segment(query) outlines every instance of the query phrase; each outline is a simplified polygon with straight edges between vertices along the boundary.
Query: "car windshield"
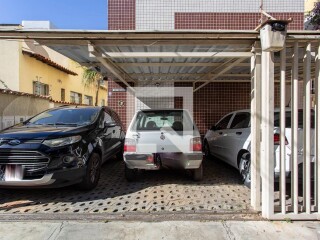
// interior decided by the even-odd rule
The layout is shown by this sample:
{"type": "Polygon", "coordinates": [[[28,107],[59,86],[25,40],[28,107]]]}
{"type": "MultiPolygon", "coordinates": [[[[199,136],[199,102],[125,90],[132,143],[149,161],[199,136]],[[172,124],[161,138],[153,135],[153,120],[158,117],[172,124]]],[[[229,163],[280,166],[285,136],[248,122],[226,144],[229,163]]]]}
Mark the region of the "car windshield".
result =
{"type": "Polygon", "coordinates": [[[136,119],[133,126],[133,130],[140,131],[158,131],[163,130],[172,131],[180,131],[178,132],[187,131],[191,131],[195,128],[192,121],[189,116],[188,112],[181,110],[156,110],[154,111],[143,111],[138,113],[136,119]]]}
{"type": "MultiPolygon", "coordinates": [[[[285,122],[286,128],[291,128],[291,111],[286,111],[286,118],[285,122]]],[[[303,128],[303,110],[299,110],[298,113],[298,126],[299,128],[303,128]]],[[[274,126],[276,127],[280,127],[280,112],[276,112],[274,115],[274,126]]],[[[311,111],[311,128],[314,128],[315,118],[314,111],[311,111]]]]}
{"type": "Polygon", "coordinates": [[[26,124],[43,125],[84,125],[92,123],[95,119],[96,118],[99,111],[97,108],[65,108],[63,109],[55,109],[46,111],[37,115],[29,120],[26,124]]]}

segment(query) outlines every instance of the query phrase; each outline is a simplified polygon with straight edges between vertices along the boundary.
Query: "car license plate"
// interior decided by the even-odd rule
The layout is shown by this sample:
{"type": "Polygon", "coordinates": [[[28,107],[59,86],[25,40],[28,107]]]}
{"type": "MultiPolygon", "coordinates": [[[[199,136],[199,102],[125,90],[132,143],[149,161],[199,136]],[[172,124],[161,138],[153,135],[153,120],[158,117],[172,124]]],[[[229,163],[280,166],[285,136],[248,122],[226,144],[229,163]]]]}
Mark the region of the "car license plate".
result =
{"type": "Polygon", "coordinates": [[[5,181],[15,181],[22,180],[23,178],[23,170],[22,166],[18,165],[6,165],[4,177],[5,181]]]}

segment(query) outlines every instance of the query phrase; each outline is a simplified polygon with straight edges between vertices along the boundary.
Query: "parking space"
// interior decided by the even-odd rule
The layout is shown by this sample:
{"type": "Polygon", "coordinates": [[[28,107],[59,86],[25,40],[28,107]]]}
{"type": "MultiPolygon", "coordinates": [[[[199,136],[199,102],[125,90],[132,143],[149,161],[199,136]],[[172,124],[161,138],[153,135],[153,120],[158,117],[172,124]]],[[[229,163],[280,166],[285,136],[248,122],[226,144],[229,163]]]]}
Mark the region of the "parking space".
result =
{"type": "Polygon", "coordinates": [[[4,214],[41,213],[129,213],[139,213],[196,212],[209,211],[212,213],[242,213],[250,211],[250,190],[242,185],[237,170],[219,161],[213,159],[209,159],[204,162],[204,179],[200,182],[194,182],[187,173],[166,170],[153,172],[145,172],[140,175],[137,181],[130,183],[125,180],[123,163],[115,160],[104,165],[99,185],[93,191],[85,192],[79,190],[75,190],[75,187],[70,187],[59,189],[46,189],[20,190],[4,189],[0,190],[0,213],[4,214]]]}

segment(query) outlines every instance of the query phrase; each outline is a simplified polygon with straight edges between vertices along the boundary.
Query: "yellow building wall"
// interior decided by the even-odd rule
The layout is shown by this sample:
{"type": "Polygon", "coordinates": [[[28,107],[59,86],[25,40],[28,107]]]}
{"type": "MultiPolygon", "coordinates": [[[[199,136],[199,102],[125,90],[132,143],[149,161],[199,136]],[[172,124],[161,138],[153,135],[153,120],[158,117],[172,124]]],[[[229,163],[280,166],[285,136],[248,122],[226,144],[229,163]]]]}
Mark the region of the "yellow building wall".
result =
{"type": "Polygon", "coordinates": [[[311,11],[314,7],[314,4],[317,2],[319,2],[319,0],[305,0],[305,12],[307,13],[311,11]]]}
{"type": "MultiPolygon", "coordinates": [[[[49,93],[53,100],[57,101],[61,101],[61,89],[65,89],[65,101],[70,103],[70,91],[76,92],[82,94],[82,103],[84,103],[84,95],[91,96],[93,100],[93,104],[95,104],[96,91],[95,87],[84,87],[82,82],[82,78],[83,68],[77,63],[65,57],[67,60],[68,66],[62,65],[66,68],[78,74],[79,75],[75,76],[65,73],[34,58],[22,53],[22,44],[20,47],[20,92],[33,93],[33,82],[38,80],[41,83],[49,85],[49,93]]],[[[101,105],[102,99],[104,99],[107,106],[107,89],[100,88],[99,94],[98,105],[101,105]]]]}

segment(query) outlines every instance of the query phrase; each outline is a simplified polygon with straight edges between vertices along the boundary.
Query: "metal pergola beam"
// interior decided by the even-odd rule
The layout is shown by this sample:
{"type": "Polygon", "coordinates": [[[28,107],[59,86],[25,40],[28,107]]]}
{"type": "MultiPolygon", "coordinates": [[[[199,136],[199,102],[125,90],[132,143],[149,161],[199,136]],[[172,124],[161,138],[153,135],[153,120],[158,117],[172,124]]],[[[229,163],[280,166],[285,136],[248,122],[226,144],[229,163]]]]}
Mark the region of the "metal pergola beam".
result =
{"type": "Polygon", "coordinates": [[[104,52],[105,55],[111,58],[247,58],[251,57],[252,54],[249,52],[104,52]]]}
{"type": "MultiPolygon", "coordinates": [[[[195,45],[202,46],[223,45],[248,46],[252,44],[253,40],[223,40],[225,41],[217,40],[210,40],[206,39],[192,40],[194,39],[188,40],[183,41],[178,39],[176,40],[155,40],[141,39],[137,40],[133,39],[132,40],[124,39],[117,39],[113,40],[105,39],[102,40],[98,39],[94,41],[94,45],[99,47],[100,46],[108,46],[112,47],[117,46],[143,46],[147,47],[154,46],[166,46],[170,45],[191,46],[195,45]]],[[[55,45],[79,45],[86,46],[86,42],[82,40],[74,40],[72,41],[65,39],[55,41],[55,45]]],[[[37,41],[42,45],[46,45],[52,43],[52,40],[41,39],[37,41]]]]}
{"type": "MultiPolygon", "coordinates": [[[[203,76],[204,74],[194,73],[129,73],[130,76],[134,78],[137,77],[147,78],[150,77],[157,77],[162,78],[170,77],[174,78],[193,77],[198,78],[203,76]]],[[[246,77],[250,78],[250,74],[244,73],[238,74],[220,74],[219,77],[246,77]]],[[[212,77],[216,75],[215,73],[207,73],[209,74],[205,74],[206,75],[205,78],[196,81],[210,81],[210,77],[212,77]]],[[[196,79],[192,80],[195,81],[196,79]]]]}
{"type": "MultiPolygon", "coordinates": [[[[221,65],[221,62],[194,62],[196,63],[190,62],[131,62],[127,62],[123,63],[117,63],[118,66],[123,68],[130,67],[216,67],[221,65]]],[[[247,63],[241,63],[236,66],[238,67],[246,67],[250,68],[250,64],[249,62],[247,63]]],[[[275,63],[275,67],[280,67],[280,63],[275,63]]],[[[293,66],[291,65],[293,64],[289,63],[287,65],[288,67],[293,66]]],[[[226,65],[227,66],[231,64],[226,65]]]]}
{"type": "MultiPolygon", "coordinates": [[[[194,92],[195,92],[202,88],[214,80],[222,75],[226,72],[228,71],[238,64],[245,60],[247,58],[239,58],[227,67],[222,67],[220,71],[215,73],[213,77],[208,81],[202,84],[195,89],[194,88],[194,92]]],[[[252,53],[250,53],[250,56],[252,56],[252,53]]],[[[250,74],[249,75],[250,77],[250,74]]]]}
{"type": "MultiPolygon", "coordinates": [[[[221,62],[217,63],[203,62],[198,62],[194,63],[190,62],[165,62],[142,62],[144,63],[138,62],[134,62],[136,63],[117,63],[117,65],[124,68],[127,67],[216,67],[221,65],[221,62]]],[[[250,67],[250,63],[242,63],[236,66],[243,67],[250,67]]]]}
{"type": "Polygon", "coordinates": [[[88,50],[90,54],[91,55],[97,59],[104,67],[122,82],[129,88],[133,90],[128,81],[133,82],[137,82],[133,79],[125,72],[121,69],[114,63],[111,60],[104,58],[102,52],[98,48],[93,45],[89,43],[88,46],[88,50]]]}

